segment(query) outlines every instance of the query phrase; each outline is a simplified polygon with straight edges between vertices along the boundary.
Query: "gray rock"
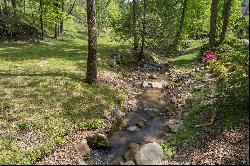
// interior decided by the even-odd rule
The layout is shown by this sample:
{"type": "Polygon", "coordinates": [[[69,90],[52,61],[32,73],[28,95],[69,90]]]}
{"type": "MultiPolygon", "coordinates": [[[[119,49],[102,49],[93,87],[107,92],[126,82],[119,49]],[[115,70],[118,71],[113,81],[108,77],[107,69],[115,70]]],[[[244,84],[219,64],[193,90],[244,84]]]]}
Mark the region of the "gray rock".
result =
{"type": "Polygon", "coordinates": [[[130,160],[130,161],[125,162],[127,163],[121,164],[124,165],[135,165],[135,163],[134,162],[130,160]]]}
{"type": "Polygon", "coordinates": [[[125,113],[124,113],[119,110],[115,109],[114,111],[114,115],[120,118],[124,117],[125,115],[125,113]]]}
{"type": "Polygon", "coordinates": [[[167,122],[167,126],[170,130],[172,133],[177,133],[184,130],[184,126],[183,121],[174,119],[172,119],[167,122]]]}
{"type": "Polygon", "coordinates": [[[155,143],[150,143],[143,145],[135,156],[135,160],[137,165],[160,165],[164,156],[163,150],[159,144],[154,142],[155,143]]]}
{"type": "Polygon", "coordinates": [[[129,131],[133,131],[134,132],[139,130],[140,129],[136,126],[131,126],[126,129],[129,131]]]}
{"type": "Polygon", "coordinates": [[[157,79],[157,76],[155,74],[151,74],[150,76],[149,74],[149,79],[157,79]]]}
{"type": "Polygon", "coordinates": [[[92,136],[90,136],[86,138],[87,142],[87,143],[91,149],[108,149],[112,147],[111,141],[109,140],[105,134],[102,134],[98,133],[92,136]]]}
{"type": "Polygon", "coordinates": [[[75,144],[74,146],[77,151],[80,155],[85,157],[86,156],[90,155],[90,149],[87,143],[86,139],[83,139],[79,144],[75,144]]]}
{"type": "Polygon", "coordinates": [[[109,59],[108,61],[108,65],[111,67],[115,67],[115,66],[117,63],[115,59],[109,59]]]}
{"type": "Polygon", "coordinates": [[[167,81],[163,80],[160,82],[162,85],[162,86],[167,87],[168,85],[167,81]]]}
{"type": "Polygon", "coordinates": [[[150,82],[149,84],[152,88],[157,89],[162,89],[163,87],[163,85],[159,82],[150,82]]]}
{"type": "Polygon", "coordinates": [[[143,121],[139,121],[136,125],[141,128],[145,127],[144,126],[144,122],[143,121]]]}
{"type": "Polygon", "coordinates": [[[144,81],[142,84],[142,88],[150,88],[151,87],[148,82],[144,81]]]}

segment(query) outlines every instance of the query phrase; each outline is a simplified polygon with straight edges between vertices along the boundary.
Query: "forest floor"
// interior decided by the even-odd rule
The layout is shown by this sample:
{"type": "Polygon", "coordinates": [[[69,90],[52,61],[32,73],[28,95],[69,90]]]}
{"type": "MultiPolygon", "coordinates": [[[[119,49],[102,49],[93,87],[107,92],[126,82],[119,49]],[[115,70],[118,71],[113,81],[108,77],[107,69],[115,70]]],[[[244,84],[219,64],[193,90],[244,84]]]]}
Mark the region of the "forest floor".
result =
{"type": "Polygon", "coordinates": [[[217,116],[213,126],[206,128],[194,128],[193,126],[208,122],[212,118],[211,114],[201,115],[195,120],[188,118],[190,113],[188,103],[190,99],[195,98],[196,94],[202,93],[206,84],[212,85],[214,81],[213,75],[209,73],[203,65],[195,62],[201,41],[193,41],[191,47],[185,50],[180,56],[171,58],[157,57],[152,64],[166,63],[171,65],[163,73],[156,69],[152,65],[144,63],[139,66],[121,67],[112,68],[108,66],[109,55],[122,49],[117,43],[106,44],[105,40],[99,40],[99,85],[91,86],[84,83],[87,44],[81,40],[63,40],[56,42],[49,42],[37,44],[18,43],[10,44],[4,44],[0,46],[0,104],[1,116],[0,131],[1,135],[0,144],[0,164],[11,164],[15,163],[22,164],[86,164],[75,148],[75,144],[79,143],[84,138],[97,132],[105,132],[111,128],[115,112],[120,111],[128,115],[132,112],[136,112],[141,105],[139,103],[144,100],[149,107],[153,105],[154,109],[149,109],[156,113],[156,117],[162,117],[166,122],[173,120],[183,123],[184,129],[180,132],[172,132],[168,130],[165,123],[156,137],[147,137],[146,142],[159,142],[163,147],[165,154],[165,161],[161,164],[249,164],[249,129],[247,123],[243,123],[232,129],[221,132],[220,127],[220,120],[217,116]],[[154,84],[157,88],[146,88],[144,84],[153,80],[158,83],[166,81],[166,85],[154,84]],[[161,102],[163,107],[158,107],[161,102]]]}

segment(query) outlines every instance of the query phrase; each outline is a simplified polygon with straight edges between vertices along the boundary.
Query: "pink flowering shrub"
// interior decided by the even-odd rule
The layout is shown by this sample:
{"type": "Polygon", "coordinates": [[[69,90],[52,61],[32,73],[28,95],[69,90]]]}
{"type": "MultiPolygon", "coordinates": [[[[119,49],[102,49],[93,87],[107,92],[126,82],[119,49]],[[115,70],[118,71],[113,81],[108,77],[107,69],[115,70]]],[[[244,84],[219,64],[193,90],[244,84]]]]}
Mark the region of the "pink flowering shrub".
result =
{"type": "Polygon", "coordinates": [[[217,60],[217,56],[215,52],[211,50],[208,50],[204,52],[203,57],[203,61],[206,65],[207,64],[211,61],[213,60],[217,60]]]}

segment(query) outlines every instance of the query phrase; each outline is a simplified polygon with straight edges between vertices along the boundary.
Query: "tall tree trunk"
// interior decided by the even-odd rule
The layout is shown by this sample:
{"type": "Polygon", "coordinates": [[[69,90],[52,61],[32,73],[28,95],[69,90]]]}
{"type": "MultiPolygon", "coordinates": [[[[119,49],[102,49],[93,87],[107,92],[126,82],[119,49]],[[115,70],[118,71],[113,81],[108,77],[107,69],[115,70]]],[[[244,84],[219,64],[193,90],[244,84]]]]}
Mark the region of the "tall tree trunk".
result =
{"type": "MultiPolygon", "coordinates": [[[[64,25],[63,18],[61,18],[60,27],[60,33],[63,33],[63,27],[64,25]]],[[[64,0],[62,0],[61,9],[62,12],[64,12],[64,0]]]]}
{"type": "Polygon", "coordinates": [[[15,16],[16,14],[16,0],[11,0],[14,13],[15,16]]]}
{"type": "Polygon", "coordinates": [[[182,38],[182,34],[183,26],[185,19],[186,12],[187,8],[187,4],[188,0],[184,0],[182,9],[181,14],[180,22],[176,35],[174,43],[175,48],[177,45],[178,45],[182,38]]]}
{"type": "Polygon", "coordinates": [[[232,0],[224,0],[224,7],[222,15],[223,19],[223,21],[222,32],[221,32],[219,44],[223,43],[225,39],[226,34],[229,21],[230,13],[231,6],[232,4],[232,0]]]}
{"type": "Polygon", "coordinates": [[[8,12],[7,5],[7,0],[4,0],[4,12],[7,16],[8,12]]]}
{"type": "Polygon", "coordinates": [[[136,51],[138,51],[139,44],[137,30],[137,13],[138,9],[137,11],[138,6],[138,2],[137,0],[133,0],[133,30],[134,44],[134,48],[132,48],[136,51]]]}
{"type": "Polygon", "coordinates": [[[209,40],[210,46],[213,47],[216,45],[216,39],[215,41],[216,35],[216,28],[217,16],[217,12],[218,0],[212,0],[211,9],[210,8],[211,13],[210,20],[210,25],[209,40]]]}
{"type": "Polygon", "coordinates": [[[58,25],[56,21],[54,28],[54,38],[57,39],[58,35],[58,25]]]}
{"type": "Polygon", "coordinates": [[[97,72],[96,59],[96,55],[97,51],[96,50],[97,44],[96,25],[96,7],[95,0],[87,0],[87,14],[88,32],[88,51],[87,66],[86,79],[87,83],[92,84],[96,82],[97,80],[97,72]]]}
{"type": "Polygon", "coordinates": [[[146,28],[146,12],[147,4],[147,0],[143,0],[143,9],[144,7],[143,12],[143,23],[142,38],[141,46],[140,55],[140,61],[143,57],[143,54],[145,46],[145,42],[146,28]]]}
{"type": "Polygon", "coordinates": [[[43,0],[40,0],[40,23],[42,35],[41,37],[42,41],[44,37],[44,32],[43,19],[43,0]]]}
{"type": "Polygon", "coordinates": [[[24,0],[24,14],[25,12],[26,8],[25,10],[26,5],[26,1],[24,0]]]}

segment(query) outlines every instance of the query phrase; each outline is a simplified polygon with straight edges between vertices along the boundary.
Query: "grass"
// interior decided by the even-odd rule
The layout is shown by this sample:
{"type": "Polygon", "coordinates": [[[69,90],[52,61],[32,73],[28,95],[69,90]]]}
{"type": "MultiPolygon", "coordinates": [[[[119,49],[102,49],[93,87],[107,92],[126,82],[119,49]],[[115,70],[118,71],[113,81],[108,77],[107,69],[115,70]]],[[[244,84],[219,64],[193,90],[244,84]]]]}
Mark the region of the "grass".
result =
{"type": "Polygon", "coordinates": [[[183,70],[191,70],[193,66],[193,63],[196,59],[199,52],[200,46],[202,45],[202,41],[200,40],[191,40],[190,43],[190,47],[183,53],[179,54],[179,56],[173,58],[175,59],[172,60],[172,64],[175,68],[183,70]]]}
{"type": "MultiPolygon", "coordinates": [[[[84,129],[97,129],[102,125],[104,118],[104,112],[114,107],[119,107],[116,102],[123,100],[124,96],[121,93],[106,86],[93,86],[89,85],[84,82],[87,56],[87,40],[76,38],[74,39],[62,39],[59,41],[49,41],[36,44],[22,43],[1,43],[0,48],[0,126],[0,164],[32,164],[39,158],[52,151],[58,145],[64,143],[68,134],[73,130],[84,129]]],[[[107,69],[106,62],[107,58],[110,53],[117,50],[119,45],[117,43],[109,42],[107,38],[101,38],[98,42],[98,70],[107,69]]]]}

